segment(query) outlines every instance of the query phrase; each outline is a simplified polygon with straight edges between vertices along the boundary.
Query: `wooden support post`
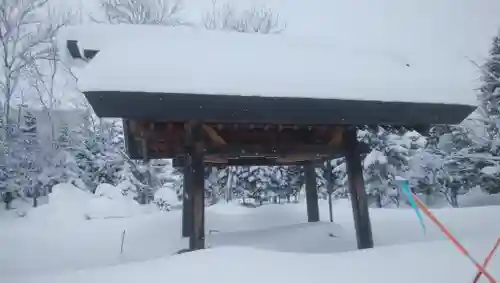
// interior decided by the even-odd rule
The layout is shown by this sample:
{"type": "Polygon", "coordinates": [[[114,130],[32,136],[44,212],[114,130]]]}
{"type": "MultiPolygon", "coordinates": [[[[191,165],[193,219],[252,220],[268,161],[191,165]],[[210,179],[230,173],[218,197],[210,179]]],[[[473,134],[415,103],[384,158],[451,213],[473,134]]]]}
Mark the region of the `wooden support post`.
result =
{"type": "Polygon", "coordinates": [[[190,170],[189,174],[191,178],[189,184],[190,189],[188,190],[191,194],[191,202],[193,215],[192,222],[192,227],[189,244],[190,250],[197,250],[205,248],[205,234],[204,215],[205,213],[204,208],[205,204],[204,193],[204,162],[203,133],[203,129],[201,124],[193,124],[190,128],[190,132],[192,140],[192,145],[193,145],[189,164],[190,170]]]}
{"type": "Polygon", "coordinates": [[[143,158],[144,166],[148,167],[147,168],[146,179],[146,188],[142,188],[142,189],[139,196],[139,201],[141,204],[145,204],[149,203],[149,199],[151,192],[152,180],[149,155],[148,148],[148,144],[146,138],[142,137],[144,138],[141,141],[141,150],[143,158]]]}
{"type": "Polygon", "coordinates": [[[193,224],[192,223],[193,216],[192,193],[188,190],[192,188],[189,183],[192,178],[190,173],[191,169],[190,164],[190,156],[186,155],[184,158],[183,174],[184,172],[183,181],[183,195],[182,218],[182,237],[189,237],[192,233],[193,224]]]}
{"type": "Polygon", "coordinates": [[[362,166],[358,143],[357,136],[357,130],[353,128],[349,128],[344,133],[343,142],[346,153],[346,163],[350,196],[353,212],[358,249],[367,249],[373,247],[373,241],[372,232],[367,199],[364,183],[362,166]]]}
{"type": "Polygon", "coordinates": [[[310,161],[304,165],[305,171],[306,192],[307,214],[308,218],[308,222],[318,222],[320,217],[319,218],[318,196],[317,189],[316,174],[315,169],[314,162],[310,161]]]}
{"type": "Polygon", "coordinates": [[[333,202],[332,198],[333,190],[333,178],[331,160],[326,160],[325,175],[327,188],[328,198],[329,214],[329,218],[330,222],[333,222],[333,202]]]}

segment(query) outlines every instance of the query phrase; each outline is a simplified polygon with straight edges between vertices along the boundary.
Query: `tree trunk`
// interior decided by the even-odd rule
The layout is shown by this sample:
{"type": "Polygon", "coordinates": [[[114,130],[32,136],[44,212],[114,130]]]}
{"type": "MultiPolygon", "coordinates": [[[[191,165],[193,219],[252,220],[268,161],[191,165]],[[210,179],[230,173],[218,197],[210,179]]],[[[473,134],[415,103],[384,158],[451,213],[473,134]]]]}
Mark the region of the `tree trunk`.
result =
{"type": "Polygon", "coordinates": [[[381,192],[377,192],[376,199],[376,204],[378,208],[382,208],[382,199],[380,193],[381,192]]]}
{"type": "Polygon", "coordinates": [[[333,210],[332,197],[332,193],[329,193],[328,196],[329,213],[329,216],[330,222],[334,223],[333,222],[333,210]]]}
{"type": "Polygon", "coordinates": [[[458,200],[458,195],[456,191],[455,190],[451,190],[450,195],[451,204],[453,208],[457,208],[459,207],[458,200]]]}
{"type": "Polygon", "coordinates": [[[228,166],[227,169],[228,171],[226,187],[226,202],[230,202],[232,199],[232,171],[230,166],[228,166]]]}
{"type": "Polygon", "coordinates": [[[5,204],[5,208],[6,210],[10,210],[11,208],[11,204],[13,200],[12,192],[9,191],[4,193],[3,200],[5,204]]]}

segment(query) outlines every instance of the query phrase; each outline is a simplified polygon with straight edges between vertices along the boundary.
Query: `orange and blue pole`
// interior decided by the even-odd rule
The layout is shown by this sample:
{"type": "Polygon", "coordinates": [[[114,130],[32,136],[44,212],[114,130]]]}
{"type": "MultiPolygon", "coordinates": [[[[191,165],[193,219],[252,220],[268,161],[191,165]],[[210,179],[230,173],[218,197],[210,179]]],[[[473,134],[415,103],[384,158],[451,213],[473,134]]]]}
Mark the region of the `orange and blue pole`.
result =
{"type": "MultiPolygon", "coordinates": [[[[483,264],[483,267],[486,268],[492,258],[496,250],[500,245],[500,238],[498,238],[495,245],[493,247],[490,251],[483,264]]],[[[473,283],[477,283],[480,278],[482,274],[481,270],[480,272],[479,270],[473,281],[473,283]]]]}
{"type": "Polygon", "coordinates": [[[416,204],[430,219],[433,223],[437,225],[440,229],[452,243],[456,246],[458,250],[472,262],[476,267],[478,271],[482,274],[492,283],[496,283],[496,281],[490,273],[476,260],[472,256],[467,250],[445,227],[434,215],[418,198],[414,193],[411,193],[412,197],[416,204]]]}

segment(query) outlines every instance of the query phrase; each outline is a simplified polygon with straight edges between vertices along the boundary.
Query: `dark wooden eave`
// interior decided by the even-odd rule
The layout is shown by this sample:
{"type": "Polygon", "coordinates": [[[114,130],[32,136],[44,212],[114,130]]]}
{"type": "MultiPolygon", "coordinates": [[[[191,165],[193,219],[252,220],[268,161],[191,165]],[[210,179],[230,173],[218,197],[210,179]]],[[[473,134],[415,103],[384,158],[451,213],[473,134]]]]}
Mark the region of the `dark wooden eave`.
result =
{"type": "Polygon", "coordinates": [[[458,124],[475,109],[469,106],[414,103],[360,101],[296,98],[276,98],[216,95],[166,94],[108,92],[86,92],[86,96],[99,117],[120,117],[124,119],[128,155],[134,159],[142,159],[141,140],[148,140],[148,158],[175,158],[186,153],[183,127],[187,122],[196,121],[203,123],[210,131],[205,133],[206,144],[205,163],[212,165],[285,165],[298,164],[307,160],[318,161],[330,156],[342,157],[344,152],[339,142],[328,146],[323,130],[331,131],[335,128],[349,126],[361,127],[366,125],[371,126],[405,127],[423,132],[432,124],[458,124]],[[309,129],[316,133],[309,137],[300,134],[309,129]],[[261,131],[267,128],[267,135],[261,131]],[[134,130],[140,125],[141,131],[134,130]],[[317,139],[321,142],[310,142],[317,139]],[[274,132],[275,136],[268,136],[274,132]]]}
{"type": "Polygon", "coordinates": [[[217,123],[263,123],[309,125],[403,125],[407,126],[439,124],[459,124],[476,108],[472,106],[443,104],[365,101],[330,99],[296,98],[275,98],[255,96],[225,95],[149,93],[88,91],[85,95],[99,117],[106,117],[143,120],[180,122],[196,120],[217,123]]]}

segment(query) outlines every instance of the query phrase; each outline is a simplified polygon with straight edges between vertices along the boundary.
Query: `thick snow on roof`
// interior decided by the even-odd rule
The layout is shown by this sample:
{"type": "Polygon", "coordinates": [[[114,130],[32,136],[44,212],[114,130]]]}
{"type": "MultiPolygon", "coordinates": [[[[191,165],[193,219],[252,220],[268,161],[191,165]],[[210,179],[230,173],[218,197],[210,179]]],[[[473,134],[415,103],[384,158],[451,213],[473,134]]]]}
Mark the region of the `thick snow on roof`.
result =
{"type": "MultiPolygon", "coordinates": [[[[420,102],[475,105],[474,89],[478,86],[478,69],[463,56],[422,57],[410,54],[401,54],[395,51],[342,45],[326,39],[298,37],[279,35],[254,35],[180,28],[141,26],[130,27],[129,32],[114,37],[120,39],[106,45],[84,70],[79,79],[80,91],[106,91],[240,95],[275,97],[298,97],[359,100],[420,102]],[[140,30],[141,37],[134,36],[140,30]]],[[[119,30],[126,31],[128,26],[121,26],[119,30]]]]}
{"type": "MultiPolygon", "coordinates": [[[[407,49],[413,52],[436,54],[440,52],[460,54],[478,58],[485,56],[491,45],[491,39],[499,29],[500,19],[497,12],[500,8],[500,1],[494,0],[404,0],[386,0],[382,1],[364,0],[310,0],[306,1],[300,0],[219,0],[215,3],[217,8],[221,8],[227,3],[238,13],[251,9],[264,7],[269,8],[280,17],[281,23],[286,24],[285,33],[291,35],[332,37],[338,42],[346,42],[368,47],[388,47],[400,49],[407,49]]],[[[177,16],[194,25],[202,25],[207,12],[211,14],[214,0],[189,0],[182,3],[183,8],[177,16]]],[[[104,20],[103,11],[99,0],[72,1],[62,0],[50,0],[62,2],[58,6],[73,5],[74,10],[82,11],[82,15],[89,15],[96,19],[104,20]]],[[[81,17],[81,23],[93,22],[89,17],[81,17]]]]}

